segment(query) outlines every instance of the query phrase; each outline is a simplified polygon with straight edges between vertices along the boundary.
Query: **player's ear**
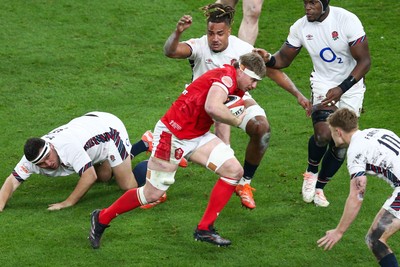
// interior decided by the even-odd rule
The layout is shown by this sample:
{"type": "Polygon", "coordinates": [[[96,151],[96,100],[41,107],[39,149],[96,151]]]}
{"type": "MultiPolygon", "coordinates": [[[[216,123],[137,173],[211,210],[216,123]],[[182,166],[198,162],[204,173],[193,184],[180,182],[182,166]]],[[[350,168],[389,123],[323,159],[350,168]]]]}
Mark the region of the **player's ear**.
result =
{"type": "Polygon", "coordinates": [[[343,130],[340,128],[336,127],[335,130],[337,132],[338,136],[342,138],[343,136],[343,130]]]}

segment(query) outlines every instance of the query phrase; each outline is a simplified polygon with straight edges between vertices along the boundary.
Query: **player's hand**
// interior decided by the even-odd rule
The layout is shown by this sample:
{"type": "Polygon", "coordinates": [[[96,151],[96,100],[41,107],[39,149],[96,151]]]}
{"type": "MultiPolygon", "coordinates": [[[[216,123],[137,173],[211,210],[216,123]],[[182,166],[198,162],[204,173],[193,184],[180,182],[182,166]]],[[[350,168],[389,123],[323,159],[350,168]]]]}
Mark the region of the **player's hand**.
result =
{"type": "Polygon", "coordinates": [[[176,28],[179,33],[180,31],[180,33],[184,31],[191,26],[192,22],[192,17],[189,15],[183,15],[185,16],[181,17],[177,24],[176,28]]]}
{"type": "Polygon", "coordinates": [[[333,106],[339,101],[341,96],[342,96],[343,92],[340,87],[336,87],[329,89],[326,95],[326,98],[320,103],[324,106],[333,106]]]}
{"type": "Polygon", "coordinates": [[[236,127],[242,128],[241,125],[243,122],[243,120],[246,114],[246,108],[245,108],[242,114],[241,114],[237,117],[240,122],[240,123],[237,124],[236,127]]]}
{"type": "Polygon", "coordinates": [[[312,105],[309,99],[308,99],[303,95],[299,95],[297,99],[299,105],[300,105],[304,108],[306,112],[306,116],[309,117],[311,116],[312,110],[312,105]]]}
{"type": "Polygon", "coordinates": [[[71,206],[73,206],[67,203],[68,202],[63,201],[63,202],[51,204],[48,206],[48,210],[52,211],[56,210],[60,210],[64,208],[66,208],[71,206]]]}
{"type": "Polygon", "coordinates": [[[254,52],[259,54],[263,59],[265,63],[269,62],[270,58],[271,58],[271,54],[264,49],[260,48],[254,48],[253,51],[254,52]]]}
{"type": "Polygon", "coordinates": [[[333,229],[326,232],[326,235],[317,241],[318,245],[318,247],[324,247],[324,250],[330,250],[342,237],[343,235],[344,234],[335,229],[333,229]]]}

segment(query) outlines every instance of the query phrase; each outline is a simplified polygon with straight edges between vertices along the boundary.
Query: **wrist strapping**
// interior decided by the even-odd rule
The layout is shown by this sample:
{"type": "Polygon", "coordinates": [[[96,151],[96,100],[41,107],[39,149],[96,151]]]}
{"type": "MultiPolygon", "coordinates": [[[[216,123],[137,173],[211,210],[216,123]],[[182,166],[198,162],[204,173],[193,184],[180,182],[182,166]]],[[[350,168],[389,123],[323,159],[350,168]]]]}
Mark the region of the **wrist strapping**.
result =
{"type": "Polygon", "coordinates": [[[276,64],[276,60],[274,56],[271,56],[268,62],[266,63],[265,64],[266,67],[272,67],[276,64]]]}
{"type": "Polygon", "coordinates": [[[353,85],[357,83],[356,79],[351,75],[349,76],[337,87],[341,88],[342,92],[344,93],[350,89],[353,85]]]}

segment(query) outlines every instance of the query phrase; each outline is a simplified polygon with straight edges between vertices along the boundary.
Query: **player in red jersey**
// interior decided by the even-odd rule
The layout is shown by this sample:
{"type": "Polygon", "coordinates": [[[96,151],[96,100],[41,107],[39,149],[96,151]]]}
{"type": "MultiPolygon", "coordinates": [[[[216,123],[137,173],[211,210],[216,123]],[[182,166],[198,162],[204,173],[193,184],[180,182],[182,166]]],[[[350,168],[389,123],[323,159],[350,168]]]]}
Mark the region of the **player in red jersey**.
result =
{"type": "Polygon", "coordinates": [[[93,211],[91,217],[91,227],[89,238],[92,248],[99,248],[101,236],[110,223],[115,217],[145,204],[158,200],[175,181],[174,177],[180,161],[184,157],[216,173],[220,177],[212,190],[207,208],[194,233],[195,240],[205,241],[220,246],[229,246],[231,241],[220,236],[214,228],[214,223],[220,213],[231,197],[239,180],[243,174],[243,168],[234,155],[233,150],[214,134],[209,131],[215,120],[235,127],[241,123],[245,113],[238,117],[234,116],[224,104],[229,94],[243,96],[245,92],[254,89],[265,74],[266,68],[263,60],[257,53],[248,53],[240,57],[238,62],[208,71],[189,85],[155,126],[153,137],[153,147],[152,154],[148,163],[147,180],[145,186],[127,191],[108,208],[93,211]]]}

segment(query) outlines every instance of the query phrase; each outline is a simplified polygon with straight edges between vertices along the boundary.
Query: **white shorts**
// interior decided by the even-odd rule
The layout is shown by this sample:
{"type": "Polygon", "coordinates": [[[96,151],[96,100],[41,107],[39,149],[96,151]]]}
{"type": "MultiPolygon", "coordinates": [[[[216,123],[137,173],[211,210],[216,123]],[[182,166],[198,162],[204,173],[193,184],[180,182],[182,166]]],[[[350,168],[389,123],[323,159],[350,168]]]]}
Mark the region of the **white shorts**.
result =
{"type": "Polygon", "coordinates": [[[114,140],[110,140],[108,148],[108,151],[104,151],[107,153],[107,160],[112,168],[113,167],[120,165],[130,154],[131,149],[131,145],[128,133],[123,122],[119,118],[114,115],[110,113],[102,112],[91,112],[84,115],[93,114],[100,118],[104,121],[104,125],[118,131],[119,135],[119,139],[114,140]]]}
{"type": "Polygon", "coordinates": [[[154,148],[152,152],[152,156],[172,163],[178,165],[182,158],[182,157],[189,158],[194,151],[199,147],[207,143],[213,139],[218,137],[214,134],[209,132],[199,137],[192,139],[179,139],[169,131],[169,129],[160,121],[158,121],[155,127],[153,134],[153,144],[154,148]]]}
{"type": "MultiPolygon", "coordinates": [[[[362,79],[350,89],[346,93],[341,96],[340,101],[335,105],[339,108],[347,108],[356,112],[357,116],[360,116],[361,111],[365,92],[366,88],[363,82],[363,79],[362,79]]],[[[312,104],[315,105],[320,104],[322,100],[326,98],[326,95],[329,89],[325,84],[314,82],[313,81],[311,85],[312,91],[312,104]]]]}
{"type": "Polygon", "coordinates": [[[400,210],[398,206],[398,204],[400,197],[400,187],[396,187],[391,196],[391,197],[388,198],[382,207],[384,209],[391,213],[394,216],[399,219],[400,219],[400,210]]]}

